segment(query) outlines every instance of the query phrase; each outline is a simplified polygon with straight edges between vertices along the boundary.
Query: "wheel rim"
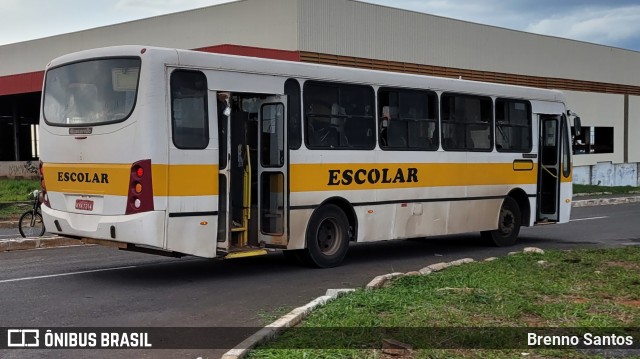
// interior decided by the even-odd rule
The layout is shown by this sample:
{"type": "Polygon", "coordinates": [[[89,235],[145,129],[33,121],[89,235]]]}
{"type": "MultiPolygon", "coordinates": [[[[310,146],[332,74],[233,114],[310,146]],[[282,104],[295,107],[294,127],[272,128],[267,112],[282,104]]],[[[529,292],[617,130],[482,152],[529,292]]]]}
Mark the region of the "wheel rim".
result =
{"type": "Polygon", "coordinates": [[[43,232],[44,225],[41,218],[42,217],[30,215],[25,216],[24,220],[21,226],[21,228],[25,237],[34,237],[41,236],[43,232]]]}
{"type": "Polygon", "coordinates": [[[515,225],[515,218],[514,214],[511,210],[503,208],[500,213],[499,229],[500,233],[504,236],[509,236],[514,231],[515,225]]]}
{"type": "Polygon", "coordinates": [[[318,228],[316,236],[317,243],[320,250],[323,254],[329,256],[333,255],[338,252],[342,238],[341,239],[342,234],[336,221],[334,218],[325,218],[321,223],[318,228]]]}

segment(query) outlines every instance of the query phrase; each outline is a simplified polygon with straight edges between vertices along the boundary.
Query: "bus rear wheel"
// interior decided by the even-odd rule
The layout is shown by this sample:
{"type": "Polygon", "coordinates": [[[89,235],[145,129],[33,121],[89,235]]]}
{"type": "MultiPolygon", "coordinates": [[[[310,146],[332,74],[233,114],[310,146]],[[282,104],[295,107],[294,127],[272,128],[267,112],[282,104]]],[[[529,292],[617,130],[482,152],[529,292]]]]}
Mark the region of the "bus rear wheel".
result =
{"type": "Polygon", "coordinates": [[[521,226],[521,212],[517,202],[512,197],[506,197],[504,200],[500,211],[498,223],[498,229],[490,231],[480,232],[483,239],[492,244],[499,247],[510,246],[516,242],[521,226]]]}
{"type": "Polygon", "coordinates": [[[306,236],[306,243],[307,247],[303,255],[306,264],[322,268],[334,267],[340,265],[347,253],[349,244],[349,237],[348,235],[349,223],[347,218],[343,211],[337,206],[332,204],[327,204],[317,209],[312,216],[307,229],[306,236]]]}

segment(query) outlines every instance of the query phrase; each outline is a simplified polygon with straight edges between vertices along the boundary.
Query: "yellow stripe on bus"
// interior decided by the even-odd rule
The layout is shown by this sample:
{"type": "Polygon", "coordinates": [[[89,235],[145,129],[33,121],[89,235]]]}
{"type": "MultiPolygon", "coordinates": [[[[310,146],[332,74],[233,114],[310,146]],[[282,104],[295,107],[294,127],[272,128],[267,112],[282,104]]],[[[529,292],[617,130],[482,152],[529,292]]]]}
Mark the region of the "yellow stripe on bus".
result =
{"type": "MultiPolygon", "coordinates": [[[[43,169],[47,190],[53,192],[80,194],[107,195],[128,196],[131,168],[131,164],[57,164],[45,163],[43,169]]],[[[218,195],[218,165],[179,165],[153,164],[152,169],[152,183],[154,196],[193,196],[218,195]]]]}
{"type": "Polygon", "coordinates": [[[218,195],[218,165],[172,165],[160,164],[152,166],[153,177],[154,195],[159,196],[193,196],[218,195]]]}
{"type": "Polygon", "coordinates": [[[45,163],[43,169],[45,184],[48,191],[53,192],[80,194],[115,195],[127,195],[128,191],[131,169],[131,164],[126,165],[118,164],[57,164],[45,163]]]}
{"type": "Polygon", "coordinates": [[[537,172],[534,168],[530,171],[515,171],[512,162],[508,163],[428,163],[400,164],[396,163],[378,164],[359,163],[355,164],[291,164],[290,169],[290,184],[291,192],[380,189],[451,186],[525,184],[535,184],[537,180],[537,172]]]}
{"type": "MultiPolygon", "coordinates": [[[[401,164],[395,163],[377,164],[363,163],[361,164],[290,164],[290,183],[291,192],[409,188],[428,187],[486,185],[533,184],[537,183],[537,169],[527,170],[515,170],[513,163],[416,163],[401,164]]],[[[47,163],[43,166],[47,191],[80,194],[117,195],[124,196],[128,195],[131,164],[51,164],[47,163]]],[[[218,195],[218,165],[178,165],[152,164],[153,190],[155,196],[191,196],[218,195]]],[[[571,177],[562,180],[571,181],[571,177]]]]}

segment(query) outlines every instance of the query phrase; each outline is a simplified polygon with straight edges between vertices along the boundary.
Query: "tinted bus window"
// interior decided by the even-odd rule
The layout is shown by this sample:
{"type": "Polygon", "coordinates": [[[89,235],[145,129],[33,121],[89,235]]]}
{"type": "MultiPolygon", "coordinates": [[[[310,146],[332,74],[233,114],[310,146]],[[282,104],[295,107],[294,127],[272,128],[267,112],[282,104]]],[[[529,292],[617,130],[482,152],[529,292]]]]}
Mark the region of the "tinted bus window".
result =
{"type": "Polygon", "coordinates": [[[301,113],[301,101],[300,86],[297,80],[293,79],[288,79],[285,83],[284,91],[288,100],[287,109],[288,125],[287,129],[288,133],[288,145],[290,149],[297,149],[301,147],[302,138],[301,113]]]}
{"type": "Polygon", "coordinates": [[[496,122],[496,147],[498,152],[530,152],[532,149],[532,125],[531,106],[528,101],[503,99],[497,99],[495,104],[496,122]]]}
{"type": "Polygon", "coordinates": [[[382,149],[430,150],[437,150],[438,146],[437,95],[433,92],[425,91],[403,90],[383,88],[378,91],[379,137],[379,144],[382,149]]]}
{"type": "Polygon", "coordinates": [[[305,141],[308,147],[312,149],[373,149],[375,144],[374,93],[372,87],[356,85],[318,82],[306,82],[304,90],[304,103],[306,136],[305,141]]]}
{"type": "Polygon", "coordinates": [[[205,75],[201,72],[177,70],[172,73],[171,78],[171,102],[172,124],[172,132],[173,142],[176,147],[182,149],[203,149],[207,147],[209,139],[208,130],[207,111],[207,81],[205,75]]]}
{"type": "Polygon", "coordinates": [[[441,98],[442,132],[442,145],[445,150],[492,151],[492,100],[488,97],[444,93],[441,98]]]}

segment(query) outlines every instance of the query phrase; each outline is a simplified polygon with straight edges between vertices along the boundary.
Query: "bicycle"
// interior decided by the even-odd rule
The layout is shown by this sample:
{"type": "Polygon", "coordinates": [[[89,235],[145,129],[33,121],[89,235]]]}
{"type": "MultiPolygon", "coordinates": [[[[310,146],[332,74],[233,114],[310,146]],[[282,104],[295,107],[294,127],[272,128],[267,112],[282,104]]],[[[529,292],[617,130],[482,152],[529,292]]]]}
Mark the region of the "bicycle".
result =
{"type": "Polygon", "coordinates": [[[40,199],[42,191],[36,190],[31,193],[33,197],[33,204],[32,209],[22,214],[19,220],[18,228],[22,237],[36,237],[44,235],[45,231],[45,228],[41,212],[41,206],[42,200],[40,199]]]}

